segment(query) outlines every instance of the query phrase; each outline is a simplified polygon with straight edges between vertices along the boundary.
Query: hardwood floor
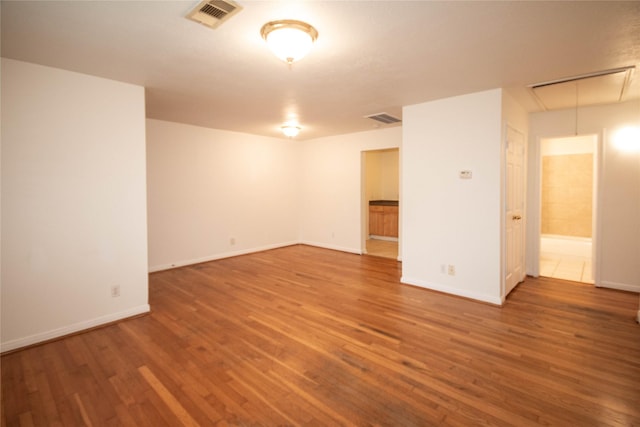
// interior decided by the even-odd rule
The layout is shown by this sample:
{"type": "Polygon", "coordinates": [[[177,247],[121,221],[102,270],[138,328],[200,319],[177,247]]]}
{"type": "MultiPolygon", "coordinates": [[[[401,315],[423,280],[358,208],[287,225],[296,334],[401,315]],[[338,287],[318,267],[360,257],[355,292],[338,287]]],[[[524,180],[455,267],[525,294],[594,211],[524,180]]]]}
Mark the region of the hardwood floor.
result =
{"type": "Polygon", "coordinates": [[[305,246],[294,246],[157,273],[149,275],[152,314],[2,356],[2,426],[84,425],[97,426],[162,426],[383,425],[387,426],[470,425],[515,426],[542,425],[579,426],[640,426],[640,327],[635,321],[638,295],[552,279],[529,279],[515,290],[502,308],[400,284],[400,263],[389,259],[354,255],[305,246]]]}

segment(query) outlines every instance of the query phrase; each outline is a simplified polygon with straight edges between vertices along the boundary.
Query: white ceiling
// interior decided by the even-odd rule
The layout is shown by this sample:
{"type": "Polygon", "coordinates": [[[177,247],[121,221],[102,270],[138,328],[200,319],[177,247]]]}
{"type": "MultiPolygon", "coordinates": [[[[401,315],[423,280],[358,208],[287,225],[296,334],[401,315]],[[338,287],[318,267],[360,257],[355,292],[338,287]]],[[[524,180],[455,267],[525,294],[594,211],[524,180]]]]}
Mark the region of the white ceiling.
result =
{"type": "MultiPolygon", "coordinates": [[[[291,117],[298,118],[303,128],[298,140],[372,129],[378,124],[362,116],[383,112],[401,116],[402,106],[499,87],[508,88],[530,112],[541,109],[528,90],[528,85],[602,70],[634,65],[640,70],[640,2],[534,2],[320,1],[237,1],[244,9],[214,30],[183,18],[199,1],[1,1],[2,56],[146,86],[147,117],[280,138],[279,126],[291,117]],[[312,52],[290,69],[267,49],[258,32],[265,22],[282,19],[298,19],[312,24],[320,33],[312,52]]],[[[640,97],[640,75],[637,70],[625,98],[640,97]]]]}

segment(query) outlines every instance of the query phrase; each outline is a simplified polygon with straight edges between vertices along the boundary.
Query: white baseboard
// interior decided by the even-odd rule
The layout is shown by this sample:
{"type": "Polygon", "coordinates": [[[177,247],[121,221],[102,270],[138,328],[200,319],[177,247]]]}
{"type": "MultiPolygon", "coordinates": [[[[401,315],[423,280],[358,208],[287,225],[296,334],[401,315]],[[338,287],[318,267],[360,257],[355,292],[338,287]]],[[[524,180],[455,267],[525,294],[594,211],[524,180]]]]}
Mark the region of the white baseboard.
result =
{"type": "Polygon", "coordinates": [[[275,244],[228,252],[192,259],[173,262],[169,264],[163,264],[152,266],[150,266],[148,272],[152,273],[170,269],[201,263],[247,254],[300,244],[322,248],[357,254],[361,255],[362,251],[358,249],[310,241],[290,241],[292,242],[287,242],[275,244]]]}
{"type": "Polygon", "coordinates": [[[0,352],[2,353],[42,342],[78,332],[88,329],[145,313],[150,312],[150,306],[147,304],[138,306],[119,312],[80,322],[67,326],[25,337],[9,341],[0,343],[0,352]]]}
{"type": "Polygon", "coordinates": [[[495,296],[472,292],[462,289],[452,287],[440,284],[430,283],[420,280],[402,276],[401,279],[401,283],[407,284],[433,290],[445,293],[480,301],[489,303],[494,305],[501,306],[503,302],[500,296],[495,296]]]}
{"type": "Polygon", "coordinates": [[[640,285],[627,284],[607,281],[602,281],[594,286],[599,287],[608,288],[627,291],[640,293],[640,285]]]}
{"type": "Polygon", "coordinates": [[[178,261],[172,263],[153,266],[149,267],[149,273],[152,273],[175,268],[206,262],[242,255],[274,249],[294,245],[301,242],[294,241],[292,242],[288,242],[246,249],[235,251],[226,252],[214,255],[193,259],[178,261]]]}

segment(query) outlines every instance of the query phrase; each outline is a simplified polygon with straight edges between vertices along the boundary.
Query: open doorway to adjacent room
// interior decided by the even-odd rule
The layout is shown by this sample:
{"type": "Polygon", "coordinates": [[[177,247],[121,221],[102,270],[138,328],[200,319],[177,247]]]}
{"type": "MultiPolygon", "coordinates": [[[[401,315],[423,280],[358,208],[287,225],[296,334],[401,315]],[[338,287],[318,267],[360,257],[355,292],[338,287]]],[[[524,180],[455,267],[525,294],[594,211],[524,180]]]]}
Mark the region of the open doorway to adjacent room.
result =
{"type": "Polygon", "coordinates": [[[363,204],[362,253],[389,258],[398,259],[399,221],[399,148],[368,151],[363,152],[363,189],[362,200],[363,204]]]}
{"type": "Polygon", "coordinates": [[[594,276],[595,216],[597,181],[597,134],[571,137],[541,139],[541,212],[540,257],[539,274],[543,276],[594,284],[594,276]]]}

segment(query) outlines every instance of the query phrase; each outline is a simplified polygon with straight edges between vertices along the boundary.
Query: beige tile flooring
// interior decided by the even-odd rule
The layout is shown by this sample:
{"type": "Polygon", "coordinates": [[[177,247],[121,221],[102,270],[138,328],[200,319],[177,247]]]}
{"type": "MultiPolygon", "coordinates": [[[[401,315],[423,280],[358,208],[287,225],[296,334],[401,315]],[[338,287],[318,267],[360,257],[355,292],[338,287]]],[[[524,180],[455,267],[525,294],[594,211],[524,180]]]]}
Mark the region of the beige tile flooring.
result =
{"type": "Polygon", "coordinates": [[[390,241],[375,239],[367,239],[366,244],[366,250],[368,255],[378,256],[388,258],[397,259],[398,255],[398,241],[390,241]]]}
{"type": "Polygon", "coordinates": [[[594,283],[592,275],[591,243],[577,241],[575,242],[562,242],[562,240],[551,239],[545,240],[544,237],[541,241],[540,264],[540,269],[539,274],[542,276],[587,283],[594,283]]]}
{"type": "Polygon", "coordinates": [[[593,283],[592,272],[592,265],[590,257],[584,257],[565,255],[545,255],[541,254],[540,259],[540,275],[542,276],[581,282],[588,283],[593,283]]]}

